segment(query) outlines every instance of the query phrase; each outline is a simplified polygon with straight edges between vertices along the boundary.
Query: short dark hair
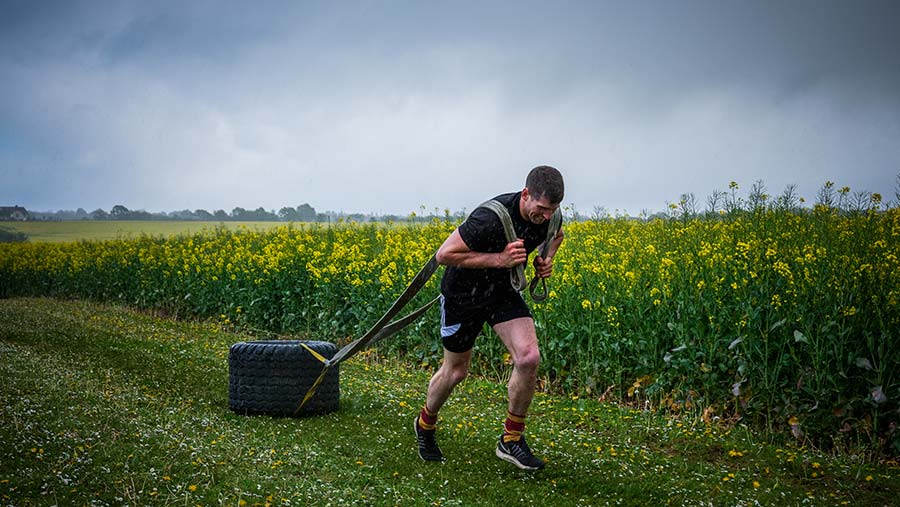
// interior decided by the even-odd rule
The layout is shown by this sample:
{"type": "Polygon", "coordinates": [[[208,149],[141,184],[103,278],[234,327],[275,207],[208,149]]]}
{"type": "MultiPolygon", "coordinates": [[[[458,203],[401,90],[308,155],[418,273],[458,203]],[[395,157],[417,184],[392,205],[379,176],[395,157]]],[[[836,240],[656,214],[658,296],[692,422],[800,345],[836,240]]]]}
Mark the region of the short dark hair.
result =
{"type": "Polygon", "coordinates": [[[526,187],[531,195],[536,199],[540,199],[546,197],[552,204],[558,204],[562,202],[564,195],[564,184],[562,174],[555,168],[550,166],[542,165],[534,168],[530,171],[526,179],[526,187]]]}

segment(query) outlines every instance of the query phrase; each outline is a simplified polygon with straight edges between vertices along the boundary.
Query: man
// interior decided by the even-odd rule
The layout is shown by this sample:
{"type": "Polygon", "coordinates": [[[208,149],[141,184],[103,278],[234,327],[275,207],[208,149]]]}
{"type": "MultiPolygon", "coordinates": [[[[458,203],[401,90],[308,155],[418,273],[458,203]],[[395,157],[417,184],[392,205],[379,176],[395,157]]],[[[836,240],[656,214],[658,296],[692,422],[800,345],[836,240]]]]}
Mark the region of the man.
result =
{"type": "MultiPolygon", "coordinates": [[[[563,200],[564,186],[562,175],[554,167],[540,166],[531,170],[521,192],[500,195],[494,198],[507,208],[518,239],[508,244],[501,221],[494,211],[478,207],[445,241],[436,253],[437,262],[446,266],[441,285],[441,333],[444,349],[444,362],[429,382],[425,404],[415,423],[419,456],[425,461],[443,461],[443,456],[436,442],[435,433],[438,412],[449,397],[454,387],[467,376],[474,343],[485,322],[491,325],[508,350],[514,365],[508,386],[508,415],[495,453],[498,457],[526,470],[536,470],[544,467],[544,462],[533,455],[524,438],[525,418],[535,390],[540,354],[532,315],[521,294],[511,287],[509,269],[528,261],[528,254],[545,242],[550,219],[563,200]]],[[[561,229],[551,241],[546,258],[535,257],[534,264],[538,277],[547,278],[552,274],[552,258],[564,239],[561,229]]]]}

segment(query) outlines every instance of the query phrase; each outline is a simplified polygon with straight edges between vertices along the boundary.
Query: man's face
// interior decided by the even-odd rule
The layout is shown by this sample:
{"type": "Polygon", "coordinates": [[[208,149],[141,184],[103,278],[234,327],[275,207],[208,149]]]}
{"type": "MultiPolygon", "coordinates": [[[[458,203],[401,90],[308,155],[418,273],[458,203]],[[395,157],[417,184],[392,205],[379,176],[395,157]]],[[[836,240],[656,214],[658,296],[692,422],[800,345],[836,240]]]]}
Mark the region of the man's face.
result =
{"type": "Polygon", "coordinates": [[[559,208],[559,203],[552,203],[545,197],[541,197],[540,199],[536,199],[530,194],[527,188],[523,190],[522,197],[523,208],[522,211],[525,219],[535,224],[541,224],[550,219],[555,211],[559,208]]]}

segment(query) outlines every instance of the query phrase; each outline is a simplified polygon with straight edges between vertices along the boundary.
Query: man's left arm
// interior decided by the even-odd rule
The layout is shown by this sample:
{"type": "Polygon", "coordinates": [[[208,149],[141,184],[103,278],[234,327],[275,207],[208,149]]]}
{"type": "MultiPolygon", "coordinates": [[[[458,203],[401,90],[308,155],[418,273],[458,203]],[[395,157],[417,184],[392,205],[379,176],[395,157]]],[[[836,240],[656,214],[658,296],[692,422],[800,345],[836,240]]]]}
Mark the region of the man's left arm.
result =
{"type": "Polygon", "coordinates": [[[544,258],[539,255],[535,256],[533,263],[535,267],[537,275],[541,278],[549,278],[552,274],[552,270],[553,258],[562,243],[564,238],[564,234],[562,229],[560,229],[551,241],[546,257],[544,258]]]}

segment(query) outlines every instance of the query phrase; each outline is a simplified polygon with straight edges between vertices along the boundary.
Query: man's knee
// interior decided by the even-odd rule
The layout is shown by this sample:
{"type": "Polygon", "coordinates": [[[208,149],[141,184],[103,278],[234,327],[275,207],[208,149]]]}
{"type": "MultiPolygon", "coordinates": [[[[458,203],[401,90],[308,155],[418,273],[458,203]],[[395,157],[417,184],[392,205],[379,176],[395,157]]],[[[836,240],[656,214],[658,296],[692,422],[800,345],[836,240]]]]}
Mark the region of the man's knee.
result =
{"type": "Polygon", "coordinates": [[[524,372],[528,372],[532,373],[537,371],[540,363],[540,352],[537,346],[533,346],[521,351],[514,360],[514,367],[521,370],[524,372]]]}
{"type": "Polygon", "coordinates": [[[468,365],[456,365],[448,368],[448,379],[453,386],[457,385],[461,382],[467,377],[468,373],[468,365]]]}

